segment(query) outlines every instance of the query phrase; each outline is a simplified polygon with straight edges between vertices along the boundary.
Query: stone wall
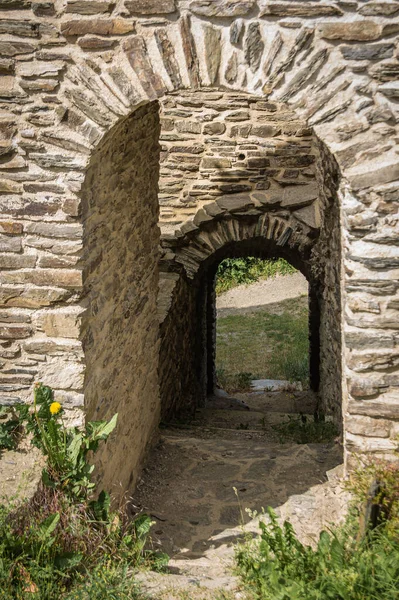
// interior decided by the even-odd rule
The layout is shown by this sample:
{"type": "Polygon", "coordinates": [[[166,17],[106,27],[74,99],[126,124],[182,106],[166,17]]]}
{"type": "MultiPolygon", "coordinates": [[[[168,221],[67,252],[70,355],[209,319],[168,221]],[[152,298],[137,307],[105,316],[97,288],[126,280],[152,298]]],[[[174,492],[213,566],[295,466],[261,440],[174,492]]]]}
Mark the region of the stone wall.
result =
{"type": "Polygon", "coordinates": [[[86,309],[81,330],[86,365],[84,386],[86,415],[89,420],[110,419],[116,411],[120,418],[115,433],[105,448],[96,456],[97,476],[107,488],[120,484],[124,490],[131,489],[136,480],[142,457],[159,421],[159,389],[157,377],[159,347],[158,342],[158,326],[155,318],[158,281],[158,246],[159,242],[157,185],[159,165],[159,120],[157,103],[151,103],[139,109],[112,129],[92,156],[82,190],[83,247],[83,298],[81,303],[86,309]]]}
{"type": "MultiPolygon", "coordinates": [[[[390,438],[399,429],[398,352],[398,221],[397,214],[399,166],[397,151],[398,43],[398,3],[393,1],[322,0],[318,2],[263,0],[131,0],[112,2],[105,0],[3,0],[0,26],[1,115],[0,120],[0,274],[1,403],[30,399],[33,381],[40,379],[56,387],[59,398],[69,406],[82,405],[86,360],[80,341],[81,313],[83,228],[79,208],[88,165],[103,137],[140,106],[159,99],[163,105],[162,174],[170,181],[161,184],[162,217],[169,235],[194,212],[198,222],[206,219],[202,206],[227,190],[221,186],[242,183],[234,174],[243,144],[238,130],[239,147],[230,136],[232,126],[250,125],[249,120],[233,122],[227,119],[246,107],[210,108],[205,122],[195,106],[174,106],[183,90],[207,94],[232,94],[258,96],[259,101],[288,107],[287,123],[301,122],[310,127],[334,159],[340,174],[340,235],[331,243],[342,244],[342,267],[331,274],[328,285],[341,289],[343,354],[342,391],[347,455],[358,451],[392,455],[395,444],[390,438]],[[223,122],[227,131],[211,135],[203,154],[172,152],[170,144],[179,145],[181,135],[191,144],[194,135],[204,136],[206,126],[223,122]],[[211,167],[213,158],[231,162],[226,182],[220,180],[222,167],[211,167]],[[191,120],[201,132],[183,131],[191,120]],[[171,175],[170,164],[175,164],[179,175],[171,175]],[[179,133],[179,140],[164,138],[179,133]],[[223,138],[223,152],[216,144],[223,138]]],[[[252,172],[246,179],[260,177],[262,167],[248,167],[251,159],[267,157],[247,154],[256,148],[246,148],[243,168],[252,172]]],[[[267,177],[271,184],[285,188],[283,171],[267,177]]],[[[250,181],[252,194],[260,180],[250,181]]],[[[278,170],[272,161],[264,169],[278,170]]],[[[248,111],[258,110],[251,99],[248,111]]],[[[192,226],[190,220],[183,224],[187,232],[192,226]]]]}
{"type": "Polygon", "coordinates": [[[276,194],[286,186],[293,190],[309,183],[315,179],[315,156],[312,150],[312,131],[286,104],[263,101],[257,96],[248,94],[202,90],[194,93],[185,91],[168,95],[161,103],[162,143],[159,199],[160,205],[160,223],[163,234],[171,233],[206,204],[223,195],[260,190],[273,190],[276,194]]]}
{"type": "Polygon", "coordinates": [[[317,155],[318,206],[320,213],[320,230],[317,242],[312,249],[310,287],[317,301],[318,323],[319,329],[318,336],[320,344],[319,359],[319,395],[322,407],[327,414],[332,415],[340,431],[341,430],[343,414],[342,409],[342,302],[341,294],[342,264],[341,239],[341,209],[338,193],[340,174],[336,161],[322,142],[315,143],[317,155]]]}

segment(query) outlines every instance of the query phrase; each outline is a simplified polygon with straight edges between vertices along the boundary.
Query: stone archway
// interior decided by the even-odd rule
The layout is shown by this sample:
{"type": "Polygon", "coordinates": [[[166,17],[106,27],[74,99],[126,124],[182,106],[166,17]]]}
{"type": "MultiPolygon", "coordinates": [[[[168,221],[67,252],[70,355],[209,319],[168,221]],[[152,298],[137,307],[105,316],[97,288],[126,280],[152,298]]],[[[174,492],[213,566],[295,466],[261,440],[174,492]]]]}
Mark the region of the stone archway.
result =
{"type": "Polygon", "coordinates": [[[240,255],[253,255],[268,258],[284,257],[305,275],[309,282],[310,300],[310,337],[312,376],[312,383],[318,392],[319,383],[323,409],[333,414],[338,427],[342,427],[342,399],[340,362],[341,350],[341,335],[337,324],[341,321],[340,305],[331,289],[339,290],[340,268],[340,246],[335,244],[339,229],[335,216],[340,208],[332,202],[324,203],[316,185],[301,186],[293,197],[289,187],[278,196],[273,192],[254,192],[220,197],[199,211],[192,222],[184,225],[175,238],[167,237],[162,240],[164,256],[161,261],[160,305],[168,308],[162,312],[161,327],[160,376],[162,412],[165,419],[180,410],[201,405],[213,387],[213,350],[208,338],[212,333],[214,314],[213,279],[216,265],[223,258],[240,255]],[[328,266],[320,256],[329,247],[329,260],[334,266],[328,266]]]}
{"type": "MultiPolygon", "coordinates": [[[[96,5],[69,1],[65,6],[15,2],[2,25],[0,47],[4,54],[5,86],[1,99],[7,111],[1,123],[3,153],[0,208],[2,216],[1,261],[2,351],[1,402],[29,401],[33,380],[41,379],[54,387],[58,398],[72,409],[83,405],[85,357],[82,351],[81,298],[83,273],[86,267],[82,255],[81,204],[89,171],[103,140],[109,139],[136,109],[183,89],[233,91],[257,95],[261,101],[286,103],[322,142],[320,149],[325,197],[330,197],[338,169],[342,178],[338,193],[343,211],[331,218],[341,226],[333,244],[343,248],[341,279],[332,301],[344,304],[342,328],[344,343],[340,368],[344,376],[342,396],[347,450],[387,454],[395,447],[388,437],[398,429],[397,378],[397,218],[393,207],[398,196],[397,179],[395,79],[397,68],[394,14],[388,6],[370,7],[360,3],[301,3],[249,2],[157,1],[96,5]]],[[[329,270],[335,267],[327,245],[319,250],[329,270]]],[[[143,449],[154,431],[147,429],[139,440],[143,449]]],[[[142,327],[154,328],[155,311],[142,327]]],[[[186,220],[202,207],[187,207],[186,220]]],[[[125,472],[123,479],[115,475],[125,488],[131,479],[125,472]]],[[[143,204],[151,193],[147,188],[140,199],[143,204]]]]}

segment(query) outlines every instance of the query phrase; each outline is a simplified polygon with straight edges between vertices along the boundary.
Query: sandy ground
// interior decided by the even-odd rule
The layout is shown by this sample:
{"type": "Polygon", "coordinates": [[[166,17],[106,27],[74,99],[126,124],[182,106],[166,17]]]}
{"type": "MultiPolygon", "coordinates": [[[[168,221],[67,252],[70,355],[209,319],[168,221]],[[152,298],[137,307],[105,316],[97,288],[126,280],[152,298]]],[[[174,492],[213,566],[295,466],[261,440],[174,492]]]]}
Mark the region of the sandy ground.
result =
{"type": "Polygon", "coordinates": [[[291,275],[280,276],[270,279],[262,280],[249,285],[242,285],[232,289],[222,294],[217,298],[216,305],[219,316],[226,316],[238,310],[242,313],[243,309],[255,310],[264,306],[281,302],[287,299],[299,297],[308,293],[308,284],[306,278],[299,272],[291,275]]]}

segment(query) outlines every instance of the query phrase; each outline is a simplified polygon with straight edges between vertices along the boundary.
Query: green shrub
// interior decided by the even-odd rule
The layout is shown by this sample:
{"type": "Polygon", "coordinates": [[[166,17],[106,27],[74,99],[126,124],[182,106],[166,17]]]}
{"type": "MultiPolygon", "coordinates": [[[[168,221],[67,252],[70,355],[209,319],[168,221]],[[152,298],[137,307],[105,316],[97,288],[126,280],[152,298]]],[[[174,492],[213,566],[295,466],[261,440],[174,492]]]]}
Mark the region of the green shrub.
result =
{"type": "Polygon", "coordinates": [[[116,426],[117,414],[108,423],[104,421],[87,423],[84,429],[65,427],[62,406],[53,400],[53,390],[39,383],[35,389],[33,410],[26,406],[16,407],[18,426],[22,424],[31,437],[31,443],[41,450],[48,460],[42,474],[42,482],[33,497],[16,506],[0,505],[0,600],[22,599],[28,597],[52,600],[79,598],[113,598],[128,599],[137,597],[133,579],[125,574],[141,564],[153,563],[160,568],[168,559],[163,555],[156,556],[145,547],[152,523],[148,515],[141,515],[133,521],[128,519],[124,509],[112,510],[110,495],[103,490],[96,499],[92,497],[96,486],[90,479],[95,466],[88,464],[88,453],[96,451],[100,442],[106,440],[116,426]],[[104,590],[110,593],[104,597],[104,590]]]}
{"type": "Polygon", "coordinates": [[[328,532],[322,531],[316,548],[303,545],[296,536],[291,524],[287,521],[280,527],[273,509],[268,509],[269,522],[260,522],[261,536],[254,540],[247,540],[237,548],[236,559],[239,571],[247,586],[258,600],[397,600],[399,596],[399,572],[398,481],[399,467],[385,463],[359,470],[352,479],[350,487],[356,498],[345,524],[328,532]],[[378,520],[374,522],[368,519],[370,506],[390,509],[380,511],[378,520]],[[368,493],[372,480],[378,481],[378,494],[371,499],[368,493]],[[358,536],[363,527],[363,534],[358,536]]]}
{"type": "Polygon", "coordinates": [[[244,284],[249,284],[257,281],[262,278],[266,278],[273,277],[280,274],[284,275],[296,272],[295,268],[283,259],[268,260],[252,257],[247,257],[243,258],[232,258],[224,259],[218,266],[216,282],[216,293],[220,294],[227,291],[232,288],[244,284]]]}

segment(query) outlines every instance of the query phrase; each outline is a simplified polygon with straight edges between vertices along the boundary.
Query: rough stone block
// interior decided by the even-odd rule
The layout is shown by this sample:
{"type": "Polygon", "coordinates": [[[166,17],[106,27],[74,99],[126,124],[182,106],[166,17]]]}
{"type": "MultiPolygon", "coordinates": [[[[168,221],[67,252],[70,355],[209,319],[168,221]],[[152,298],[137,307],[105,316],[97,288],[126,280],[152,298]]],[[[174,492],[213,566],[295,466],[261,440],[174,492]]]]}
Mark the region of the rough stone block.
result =
{"type": "Polygon", "coordinates": [[[338,22],[334,23],[323,23],[318,26],[318,29],[322,38],[332,40],[355,41],[373,41],[378,39],[382,34],[382,25],[368,20],[358,21],[342,23],[338,22]]]}
{"type": "Polygon", "coordinates": [[[233,17],[246,15],[256,5],[256,0],[195,0],[190,3],[189,8],[192,13],[202,16],[219,17],[233,17]]]}
{"type": "Polygon", "coordinates": [[[333,4],[326,4],[307,2],[290,2],[269,2],[263,6],[261,8],[260,16],[298,17],[306,17],[315,18],[325,16],[339,16],[343,14],[342,10],[333,4]]]}
{"type": "Polygon", "coordinates": [[[231,167],[231,160],[226,158],[214,157],[204,157],[202,160],[201,164],[201,168],[204,169],[222,169],[231,167]]]}
{"type": "Polygon", "coordinates": [[[299,187],[295,186],[288,186],[284,188],[283,193],[282,206],[289,208],[305,206],[312,203],[318,198],[319,192],[318,187],[316,183],[313,183],[305,185],[299,187]]]}
{"type": "Polygon", "coordinates": [[[396,14],[399,10],[399,5],[395,2],[378,2],[370,1],[358,8],[358,12],[364,16],[391,16],[396,14]]]}
{"type": "Polygon", "coordinates": [[[56,269],[29,269],[21,271],[7,272],[0,275],[0,282],[6,284],[31,284],[41,286],[53,286],[77,289],[80,289],[82,285],[82,272],[78,270],[56,269]]]}
{"type": "Polygon", "coordinates": [[[362,61],[367,60],[380,60],[390,58],[393,56],[394,46],[392,43],[378,43],[374,44],[369,44],[349,46],[341,46],[340,49],[343,55],[346,60],[362,61]]]}
{"type": "Polygon", "coordinates": [[[0,326],[0,339],[7,339],[5,340],[14,339],[20,339],[30,337],[32,333],[32,329],[30,327],[15,325],[11,325],[7,326],[0,326]]]}
{"type": "Polygon", "coordinates": [[[78,44],[82,49],[87,50],[105,50],[113,48],[117,42],[113,39],[109,39],[97,37],[88,37],[90,36],[79,39],[78,44]]]}
{"type": "Polygon", "coordinates": [[[217,205],[222,209],[232,213],[245,210],[253,207],[254,203],[249,194],[239,194],[241,195],[236,195],[222,196],[216,200],[217,205]]]}
{"type": "MultiPolygon", "coordinates": [[[[36,263],[36,255],[20,254],[16,254],[9,252],[11,253],[0,254],[0,269],[12,269],[33,268],[36,263]]],[[[1,240],[0,245],[1,247],[1,240]]]]}
{"type": "Polygon", "coordinates": [[[26,233],[55,238],[80,239],[82,237],[83,229],[82,225],[75,223],[57,223],[35,222],[33,223],[28,223],[25,229],[26,233]]]}
{"type": "Polygon", "coordinates": [[[22,249],[22,239],[18,235],[18,237],[0,234],[0,252],[20,252],[22,249]]]}
{"type": "Polygon", "coordinates": [[[121,35],[129,33],[134,33],[135,29],[135,23],[129,20],[118,18],[113,19],[78,19],[67,21],[61,23],[61,33],[65,36],[82,36],[87,34],[104,35],[121,35]]]}
{"type": "Polygon", "coordinates": [[[66,13],[72,13],[86,15],[93,15],[101,13],[110,13],[114,8],[117,2],[111,2],[107,0],[68,0],[66,7],[66,13]]]}
{"type": "Polygon", "coordinates": [[[21,54],[27,54],[32,53],[36,50],[36,46],[30,43],[25,42],[13,41],[0,41],[0,56],[5,57],[15,56],[21,54]]]}
{"type": "Polygon", "coordinates": [[[18,36],[25,37],[33,37],[38,38],[40,34],[39,33],[39,23],[28,20],[1,19],[0,19],[0,34],[5,34],[18,36]]]}
{"type": "Polygon", "coordinates": [[[226,125],[222,122],[220,122],[216,121],[216,122],[205,124],[203,127],[203,133],[206,135],[222,135],[226,130],[226,125]]]}
{"type": "Polygon", "coordinates": [[[44,313],[42,320],[42,326],[45,333],[48,337],[79,338],[81,323],[81,316],[75,312],[56,311],[44,313]]]}
{"type": "Polygon", "coordinates": [[[307,206],[295,211],[293,214],[298,220],[308,226],[312,229],[319,229],[321,225],[320,210],[315,202],[309,206],[307,206]]]}
{"type": "Polygon", "coordinates": [[[395,181],[399,179],[399,162],[397,158],[386,156],[386,160],[380,161],[369,162],[362,164],[347,171],[347,176],[353,188],[356,190],[395,181]]]}
{"type": "Polygon", "coordinates": [[[21,194],[23,191],[23,187],[20,183],[10,180],[6,180],[2,179],[4,180],[0,180],[0,194],[21,194]]]}
{"type": "Polygon", "coordinates": [[[145,15],[162,14],[166,14],[173,13],[176,9],[176,0],[125,0],[125,7],[129,12],[130,14],[145,15]]]}

